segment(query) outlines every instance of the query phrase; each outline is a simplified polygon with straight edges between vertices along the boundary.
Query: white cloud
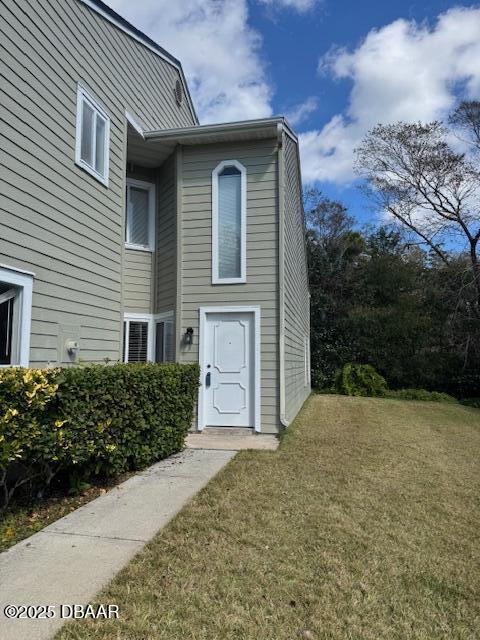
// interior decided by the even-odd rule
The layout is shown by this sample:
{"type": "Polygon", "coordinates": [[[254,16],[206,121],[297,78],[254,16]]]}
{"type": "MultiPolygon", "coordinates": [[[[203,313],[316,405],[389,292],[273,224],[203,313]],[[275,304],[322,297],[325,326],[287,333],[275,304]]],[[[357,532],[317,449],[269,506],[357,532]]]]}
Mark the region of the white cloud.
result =
{"type": "Polygon", "coordinates": [[[273,8],[290,8],[295,10],[301,13],[311,10],[320,0],[259,0],[260,3],[267,5],[273,8]]]}
{"type": "Polygon", "coordinates": [[[301,135],[302,167],[305,181],[320,180],[347,183],[353,179],[352,165],[354,149],[368,130],[379,122],[431,120],[443,117],[454,104],[456,93],[461,92],[468,97],[480,98],[480,8],[455,8],[441,15],[434,26],[399,20],[377,30],[372,30],[358,48],[350,52],[344,49],[333,50],[319,62],[319,72],[331,74],[335,79],[349,79],[353,83],[347,109],[333,117],[321,130],[310,131],[301,135]]]}
{"type": "Polygon", "coordinates": [[[143,0],[139,2],[128,0],[106,0],[110,6],[170,52],[181,60],[200,119],[202,123],[229,121],[270,116],[272,112],[271,104],[272,90],[265,73],[265,65],[261,55],[261,36],[248,25],[248,8],[246,0],[143,0]]]}
{"type": "Polygon", "coordinates": [[[313,96],[307,98],[304,102],[296,105],[289,110],[286,114],[287,119],[292,126],[296,126],[300,124],[311,114],[317,109],[318,105],[318,98],[313,96]]]}

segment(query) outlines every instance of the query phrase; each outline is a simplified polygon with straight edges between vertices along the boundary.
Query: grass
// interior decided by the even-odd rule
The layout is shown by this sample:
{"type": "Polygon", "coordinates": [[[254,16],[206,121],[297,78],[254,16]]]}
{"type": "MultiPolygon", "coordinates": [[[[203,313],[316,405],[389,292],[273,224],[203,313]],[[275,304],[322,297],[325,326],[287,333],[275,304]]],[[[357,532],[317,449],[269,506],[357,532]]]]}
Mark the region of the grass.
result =
{"type": "Polygon", "coordinates": [[[83,505],[104,494],[110,489],[127,479],[132,473],[127,473],[111,479],[99,479],[91,486],[75,495],[68,495],[59,488],[53,488],[42,500],[19,499],[10,505],[0,518],[0,552],[4,551],[18,542],[34,534],[53,522],[59,519],[83,505]]]}
{"type": "Polygon", "coordinates": [[[469,639],[480,637],[480,578],[479,551],[480,490],[480,410],[449,404],[321,395],[312,397],[276,452],[243,451],[117,577],[95,601],[120,605],[120,621],[77,621],[64,627],[57,637],[63,640],[97,639],[112,640],[291,640],[296,638],[331,639],[469,639]]]}

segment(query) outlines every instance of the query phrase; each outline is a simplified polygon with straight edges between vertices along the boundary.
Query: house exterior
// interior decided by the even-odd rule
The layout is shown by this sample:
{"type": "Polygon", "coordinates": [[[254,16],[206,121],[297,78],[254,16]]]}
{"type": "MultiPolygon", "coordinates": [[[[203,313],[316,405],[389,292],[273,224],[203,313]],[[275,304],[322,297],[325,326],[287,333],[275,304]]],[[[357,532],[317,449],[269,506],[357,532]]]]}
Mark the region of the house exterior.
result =
{"type": "Polygon", "coordinates": [[[210,426],[245,427],[263,433],[275,433],[290,423],[310,392],[309,297],[297,138],[283,117],[214,125],[199,125],[180,62],[98,0],[1,1],[0,186],[0,366],[68,366],[78,361],[102,363],[106,360],[200,362],[201,374],[197,429],[210,426]]]}

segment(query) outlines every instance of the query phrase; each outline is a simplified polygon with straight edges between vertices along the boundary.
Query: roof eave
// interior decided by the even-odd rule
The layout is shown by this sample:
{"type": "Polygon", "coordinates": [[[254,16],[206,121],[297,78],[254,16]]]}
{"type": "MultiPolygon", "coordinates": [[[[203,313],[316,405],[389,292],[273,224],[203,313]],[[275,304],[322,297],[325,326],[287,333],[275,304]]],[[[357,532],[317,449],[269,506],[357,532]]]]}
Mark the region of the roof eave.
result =
{"type": "Polygon", "coordinates": [[[261,132],[265,133],[265,138],[273,138],[278,137],[279,131],[284,130],[297,143],[297,138],[289,126],[284,117],[273,117],[270,118],[213,124],[193,126],[181,128],[157,130],[145,132],[145,140],[152,142],[169,141],[179,143],[187,143],[195,139],[200,142],[201,138],[207,138],[213,135],[220,136],[225,135],[225,137],[236,133],[243,134],[248,138],[248,133],[257,134],[261,132]]]}

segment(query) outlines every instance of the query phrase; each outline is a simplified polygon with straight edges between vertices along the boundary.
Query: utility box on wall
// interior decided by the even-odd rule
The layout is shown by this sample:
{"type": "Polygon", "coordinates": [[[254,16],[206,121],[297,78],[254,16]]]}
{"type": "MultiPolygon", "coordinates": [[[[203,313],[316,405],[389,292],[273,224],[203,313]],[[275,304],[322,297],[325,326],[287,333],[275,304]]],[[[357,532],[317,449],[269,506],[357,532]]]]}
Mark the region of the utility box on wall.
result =
{"type": "Polygon", "coordinates": [[[80,353],[80,327],[73,325],[59,325],[58,338],[58,361],[61,366],[75,363],[79,361],[80,353]]]}

